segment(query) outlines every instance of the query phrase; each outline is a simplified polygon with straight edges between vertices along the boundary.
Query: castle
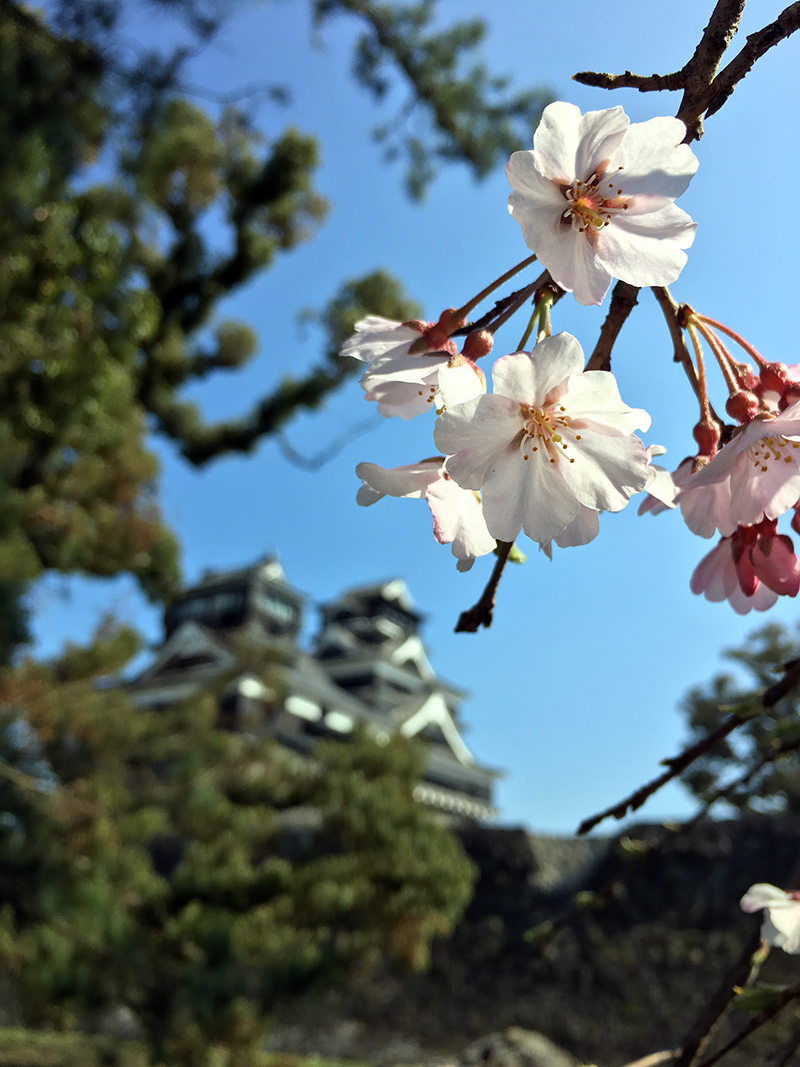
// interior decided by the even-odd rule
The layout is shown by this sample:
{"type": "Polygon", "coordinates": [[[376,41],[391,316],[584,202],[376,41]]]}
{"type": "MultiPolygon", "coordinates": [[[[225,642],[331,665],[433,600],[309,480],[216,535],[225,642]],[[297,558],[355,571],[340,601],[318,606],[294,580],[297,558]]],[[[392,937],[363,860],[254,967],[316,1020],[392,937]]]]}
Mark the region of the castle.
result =
{"type": "Polygon", "coordinates": [[[219,692],[219,726],[274,739],[283,747],[306,757],[320,738],[344,738],[358,724],[381,745],[397,734],[424,739],[427,751],[426,770],[414,793],[419,801],[455,820],[492,821],[492,784],[499,773],[476,762],[460,734],[457,707],[466,694],[436,678],[418,633],[422,618],[414,607],[404,582],[398,579],[349,589],[333,602],[322,606],[322,623],[308,652],[299,643],[305,597],[287,583],[283,569],[276,557],[269,557],[252,566],[225,572],[209,571],[165,611],[165,638],[152,663],[125,687],[136,706],[160,709],[209,688],[219,692]],[[279,661],[278,684],[271,686],[241,659],[243,643],[251,650],[264,649],[264,661],[279,661]]]}

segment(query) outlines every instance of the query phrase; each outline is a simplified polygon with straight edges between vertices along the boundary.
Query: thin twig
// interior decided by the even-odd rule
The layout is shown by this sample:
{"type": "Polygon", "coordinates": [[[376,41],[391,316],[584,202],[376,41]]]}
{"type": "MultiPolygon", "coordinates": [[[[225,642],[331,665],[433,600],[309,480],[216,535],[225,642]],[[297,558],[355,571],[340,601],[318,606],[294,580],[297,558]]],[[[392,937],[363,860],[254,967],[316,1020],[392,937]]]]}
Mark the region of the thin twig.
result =
{"type": "Polygon", "coordinates": [[[625,1065],[625,1067],[660,1067],[661,1064],[665,1064],[674,1061],[679,1054],[680,1050],[666,1050],[650,1054],[633,1062],[625,1065]]]}
{"type": "Polygon", "coordinates": [[[461,613],[455,628],[455,632],[476,632],[482,626],[488,629],[491,625],[496,593],[499,582],[513,546],[513,542],[498,542],[497,553],[497,558],[489,580],[480,598],[473,607],[461,613]]]}
{"type": "Polygon", "coordinates": [[[338,456],[344,448],[358,438],[374,430],[384,422],[383,418],[372,416],[353,425],[312,456],[308,457],[297,451],[282,431],[275,435],[275,441],[284,458],[299,468],[308,471],[316,471],[338,456]]]}
{"type": "MultiPolygon", "coordinates": [[[[731,733],[736,728],[754,717],[752,709],[741,715],[734,713],[727,717],[716,730],[684,750],[677,756],[661,761],[668,769],[661,775],[642,786],[620,802],[583,821],[577,831],[577,835],[583,835],[610,816],[619,819],[636,810],[661,787],[679,775],[693,763],[731,733]]],[[[784,676],[765,690],[758,703],[764,709],[772,707],[800,683],[800,658],[789,661],[783,665],[784,676]]]]}
{"type": "Polygon", "coordinates": [[[748,1037],[772,1019],[788,1004],[800,996],[800,982],[781,993],[772,1005],[759,1014],[725,1045],[711,1056],[700,1063],[697,1067],[711,1067],[744,1041],[748,1037]]]}
{"type": "Polygon", "coordinates": [[[734,714],[727,717],[715,731],[686,749],[677,756],[661,762],[667,766],[667,771],[640,787],[622,801],[583,821],[577,829],[577,835],[584,835],[609,816],[619,819],[641,807],[652,795],[670,781],[681,774],[689,766],[746,721],[751,716],[741,717],[734,714]]]}
{"type": "Polygon", "coordinates": [[[575,73],[571,79],[588,86],[612,90],[619,88],[634,88],[641,92],[656,91],[674,91],[684,88],[685,82],[685,69],[666,75],[638,75],[626,70],[623,74],[615,74],[585,71],[575,73]]]}
{"type": "Polygon", "coordinates": [[[768,952],[762,948],[761,929],[757,928],[746,943],[740,955],[690,1028],[682,1045],[682,1050],[675,1062],[675,1067],[692,1067],[703,1053],[725,1017],[732,1003],[738,995],[736,989],[749,988],[753,983],[768,952]]]}
{"type": "MultiPolygon", "coordinates": [[[[651,287],[653,292],[660,306],[673,342],[673,361],[682,365],[688,380],[698,400],[703,405],[702,392],[696,371],[685,343],[679,315],[680,307],[674,300],[666,287],[651,287]]],[[[711,414],[721,428],[725,427],[725,422],[720,417],[708,400],[708,407],[711,414]]]]}
{"type": "Polygon", "coordinates": [[[673,361],[682,365],[688,380],[697,398],[702,399],[697,375],[684,339],[683,332],[678,318],[679,306],[674,300],[666,287],[652,287],[652,291],[660,306],[673,342],[673,361]]]}
{"type": "Polygon", "coordinates": [[[539,289],[550,282],[550,273],[546,271],[533,282],[496,302],[493,308],[479,319],[468,323],[462,327],[452,332],[451,337],[465,336],[473,331],[483,329],[495,325],[498,319],[503,321],[521,307],[523,303],[539,289]]]}
{"type": "Polygon", "coordinates": [[[611,353],[619,333],[632,310],[637,305],[638,288],[622,281],[618,281],[614,288],[608,313],[601,329],[598,341],[586,366],[586,371],[595,370],[611,371],[611,353]]]}

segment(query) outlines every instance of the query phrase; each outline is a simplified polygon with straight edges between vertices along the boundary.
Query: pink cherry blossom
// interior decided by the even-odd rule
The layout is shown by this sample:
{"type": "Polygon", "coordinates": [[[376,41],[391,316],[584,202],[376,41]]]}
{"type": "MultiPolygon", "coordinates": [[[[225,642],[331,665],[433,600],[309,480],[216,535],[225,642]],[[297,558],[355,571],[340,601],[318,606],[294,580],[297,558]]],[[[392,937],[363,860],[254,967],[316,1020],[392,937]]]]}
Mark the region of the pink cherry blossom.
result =
{"type": "Polygon", "coordinates": [[[447,402],[456,403],[472,398],[485,390],[485,379],[482,371],[474,361],[458,354],[455,344],[439,323],[409,322],[401,323],[370,315],[356,324],[356,333],[342,346],[341,355],[359,359],[370,364],[360,380],[367,400],[377,402],[379,414],[385,417],[412,418],[432,408],[439,409],[447,402]]]}
{"type": "MultiPolygon", "coordinates": [[[[730,510],[730,481],[726,480],[709,485],[695,485],[693,475],[695,458],[687,457],[670,476],[673,487],[673,505],[666,504],[650,486],[648,495],[637,510],[640,515],[647,513],[658,514],[668,506],[679,505],[685,523],[693,533],[705,538],[711,538],[717,530],[724,536],[731,536],[737,527],[730,510]]],[[[662,468],[653,468],[660,472],[662,468]]]]}
{"type": "Polygon", "coordinates": [[[765,520],[756,526],[740,527],[729,537],[723,537],[703,559],[693,573],[690,584],[692,592],[704,595],[709,601],[718,602],[727,599],[738,614],[746,614],[752,609],[762,612],[773,606],[779,595],[796,596],[800,588],[800,562],[795,555],[791,538],[778,534],[775,520],[765,520]]]}
{"type": "Polygon", "coordinates": [[[442,456],[389,470],[372,463],[363,462],[357,466],[356,473],[363,483],[355,497],[360,506],[369,506],[387,495],[391,496],[426,499],[432,512],[434,537],[442,544],[452,543],[452,553],[457,559],[457,570],[468,571],[476,558],[494,550],[496,546],[495,540],[488,532],[477,493],[459,487],[445,471],[442,456]]]}
{"type": "MultiPolygon", "coordinates": [[[[755,525],[765,518],[775,519],[795,505],[800,497],[800,400],[775,417],[754,419],[739,431],[705,467],[692,476],[692,486],[696,488],[719,485],[721,496],[730,495],[730,519],[737,525],[755,525]]],[[[720,532],[724,532],[723,525],[716,521],[720,532]]]]}
{"type": "Polygon", "coordinates": [[[644,489],[653,479],[643,444],[631,431],[649,427],[649,417],[644,411],[628,408],[621,399],[612,373],[600,371],[581,372],[585,361],[577,339],[564,333],[542,340],[531,353],[519,352],[497,359],[493,369],[494,392],[448,408],[437,420],[433,436],[438,448],[447,455],[446,470],[464,489],[481,489],[483,508],[490,533],[500,541],[513,541],[522,529],[533,540],[543,544],[561,536],[584,508],[594,512],[622,510],[631,495],[644,489]]]}
{"type": "Polygon", "coordinates": [[[782,949],[789,954],[800,954],[800,893],[785,891],[767,883],[761,883],[751,886],[739,903],[743,911],[751,913],[764,909],[766,913],[761,928],[761,938],[769,944],[782,949]]]}
{"type": "Polygon", "coordinates": [[[508,209],[520,224],[524,239],[559,286],[573,293],[580,304],[600,304],[613,277],[638,286],[668,285],[678,277],[687,259],[684,249],[692,245],[696,224],[672,202],[685,190],[699,163],[688,146],[682,143],[686,126],[675,118],[662,117],[631,125],[621,106],[582,115],[576,106],[559,101],[546,107],[533,139],[533,151],[514,152],[505,170],[512,191],[508,209]]]}

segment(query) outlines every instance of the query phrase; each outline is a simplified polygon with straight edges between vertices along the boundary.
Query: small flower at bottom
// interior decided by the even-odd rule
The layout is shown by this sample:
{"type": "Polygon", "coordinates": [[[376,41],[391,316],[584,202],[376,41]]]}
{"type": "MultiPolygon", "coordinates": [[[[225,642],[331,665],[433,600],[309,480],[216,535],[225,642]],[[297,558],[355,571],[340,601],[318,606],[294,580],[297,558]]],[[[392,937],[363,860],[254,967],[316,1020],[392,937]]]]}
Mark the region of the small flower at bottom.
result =
{"type": "Polygon", "coordinates": [[[767,913],[761,926],[761,937],[769,944],[782,949],[789,954],[800,954],[800,894],[785,891],[767,883],[761,883],[751,886],[739,903],[743,911],[751,913],[764,909],[767,913]]]}
{"type": "Polygon", "coordinates": [[[373,463],[363,462],[356,467],[356,473],[363,483],[356,496],[357,504],[367,507],[386,496],[426,499],[432,512],[434,537],[441,544],[452,543],[452,553],[457,559],[457,570],[464,571],[470,569],[475,559],[494,550],[496,546],[495,540],[488,532],[477,493],[459,487],[445,471],[443,457],[434,458],[388,470],[373,463]]]}
{"type": "Polygon", "coordinates": [[[796,596],[800,588],[800,563],[794,553],[792,541],[787,535],[778,535],[775,520],[766,520],[758,525],[738,528],[731,537],[723,537],[698,565],[691,578],[690,587],[694,594],[703,594],[708,601],[717,602],[727,599],[738,614],[746,614],[751,610],[763,611],[773,606],[779,595],[796,596]]]}
{"type": "Polygon", "coordinates": [[[643,411],[629,408],[621,401],[613,375],[603,371],[583,372],[584,360],[579,342],[568,334],[558,334],[537,344],[532,353],[520,352],[500,358],[493,367],[494,392],[448,408],[437,420],[433,436],[438,448],[447,455],[446,470],[463,488],[481,490],[483,510],[490,533],[500,541],[513,541],[522,529],[533,540],[543,544],[558,538],[577,517],[582,507],[596,512],[622,510],[631,495],[646,488],[654,478],[643,444],[631,431],[649,427],[649,416],[643,411]]]}

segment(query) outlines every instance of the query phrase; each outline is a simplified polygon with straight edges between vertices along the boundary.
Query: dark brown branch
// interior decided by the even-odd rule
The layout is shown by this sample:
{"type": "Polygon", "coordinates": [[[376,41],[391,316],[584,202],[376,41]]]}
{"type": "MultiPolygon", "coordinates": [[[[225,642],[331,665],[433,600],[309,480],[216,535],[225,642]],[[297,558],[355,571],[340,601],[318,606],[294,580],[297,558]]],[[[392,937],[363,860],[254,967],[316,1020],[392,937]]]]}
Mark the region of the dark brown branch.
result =
{"type": "Polygon", "coordinates": [[[545,271],[533,282],[496,302],[492,309],[476,321],[470,322],[452,333],[451,337],[465,336],[476,330],[490,328],[496,328],[519,309],[526,300],[551,281],[549,272],[545,271]]]}
{"type": "Polygon", "coordinates": [[[794,3],[785,9],[774,22],[755,33],[748,35],[746,44],[735,58],[720,72],[704,95],[703,106],[706,116],[716,113],[723,105],[732,93],[735,87],[749,72],[757,60],[773,47],[800,28],[800,3],[794,3]]]}
{"type": "Polygon", "coordinates": [[[722,58],[736,32],[746,0],[718,0],[694,54],[684,68],[686,75],[685,90],[677,116],[687,126],[686,143],[702,136],[702,116],[704,108],[701,102],[706,92],[713,81],[722,58]]]}
{"type": "Polygon", "coordinates": [[[618,75],[606,73],[585,71],[574,74],[571,79],[585,85],[607,89],[628,88],[634,88],[641,92],[656,91],[674,91],[684,88],[685,82],[685,69],[666,75],[638,75],[628,71],[618,75]]]}
{"type": "Polygon", "coordinates": [[[621,329],[636,304],[639,289],[623,281],[618,281],[614,288],[608,313],[601,329],[598,341],[586,366],[586,371],[595,370],[611,371],[611,352],[621,329]]]}
{"type": "Polygon", "coordinates": [[[491,626],[496,593],[498,585],[513,546],[513,542],[498,542],[497,557],[492,573],[480,598],[473,607],[461,613],[455,628],[455,632],[476,632],[482,626],[487,628],[491,626]]]}

